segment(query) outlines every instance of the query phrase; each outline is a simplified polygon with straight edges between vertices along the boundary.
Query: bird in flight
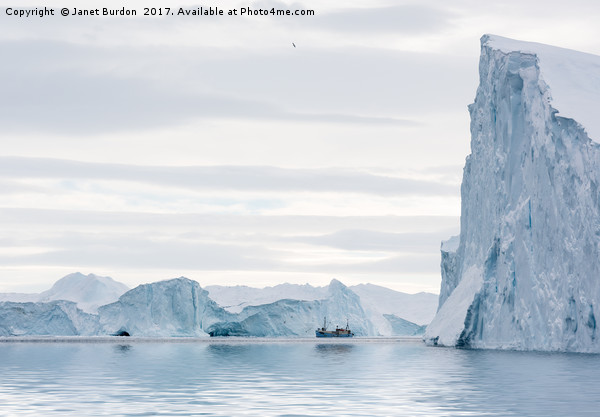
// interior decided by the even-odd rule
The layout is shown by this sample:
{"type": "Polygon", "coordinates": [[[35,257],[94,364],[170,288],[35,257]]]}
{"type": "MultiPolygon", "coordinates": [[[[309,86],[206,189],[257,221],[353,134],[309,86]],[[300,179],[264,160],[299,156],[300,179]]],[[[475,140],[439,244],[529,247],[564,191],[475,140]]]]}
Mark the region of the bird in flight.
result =
{"type": "Polygon", "coordinates": [[[295,43],[292,42],[293,47],[296,48],[296,47],[295,43]]]}

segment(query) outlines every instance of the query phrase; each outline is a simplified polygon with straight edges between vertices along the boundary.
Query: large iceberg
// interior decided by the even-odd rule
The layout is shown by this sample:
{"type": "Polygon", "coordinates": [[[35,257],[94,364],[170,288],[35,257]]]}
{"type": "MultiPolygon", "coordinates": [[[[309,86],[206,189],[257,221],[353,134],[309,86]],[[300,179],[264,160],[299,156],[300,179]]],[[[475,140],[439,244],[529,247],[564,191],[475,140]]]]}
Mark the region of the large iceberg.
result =
{"type": "Polygon", "coordinates": [[[600,313],[600,147],[600,57],[555,47],[486,35],[481,39],[480,82],[474,103],[469,106],[471,117],[471,153],[466,160],[461,191],[462,202],[460,235],[442,244],[442,283],[437,314],[427,329],[425,339],[428,344],[463,347],[559,351],[600,352],[600,340],[596,318],[600,313]]]}
{"type": "Polygon", "coordinates": [[[180,278],[141,285],[129,291],[120,297],[118,301],[99,308],[98,312],[102,333],[113,334],[126,333],[132,335],[151,337],[165,336],[170,337],[205,337],[209,335],[203,330],[218,321],[231,320],[232,315],[220,307],[208,297],[208,292],[202,289],[198,283],[183,277],[180,278]]]}

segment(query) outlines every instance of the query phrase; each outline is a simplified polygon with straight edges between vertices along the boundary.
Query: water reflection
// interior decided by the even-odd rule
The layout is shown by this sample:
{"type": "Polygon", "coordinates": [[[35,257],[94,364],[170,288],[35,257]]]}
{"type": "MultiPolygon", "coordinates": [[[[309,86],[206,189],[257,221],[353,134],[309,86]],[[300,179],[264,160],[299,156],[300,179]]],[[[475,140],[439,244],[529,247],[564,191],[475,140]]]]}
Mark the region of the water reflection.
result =
{"type": "Polygon", "coordinates": [[[128,344],[116,344],[118,345],[114,345],[114,350],[116,353],[123,354],[127,354],[132,348],[132,346],[128,344]]]}
{"type": "Polygon", "coordinates": [[[345,355],[350,353],[356,347],[351,344],[344,344],[334,343],[330,344],[326,343],[320,343],[315,346],[315,351],[320,354],[328,356],[331,355],[345,355]]]}
{"type": "Polygon", "coordinates": [[[279,416],[283,415],[410,416],[444,417],[453,416],[536,417],[593,416],[600,410],[598,355],[580,355],[466,351],[427,348],[417,343],[368,343],[355,340],[302,343],[199,343],[173,344],[165,343],[73,344],[0,344],[0,415],[88,416],[191,415],[225,416],[240,415],[279,416]]]}
{"type": "Polygon", "coordinates": [[[250,347],[246,344],[225,344],[227,343],[212,344],[212,343],[208,345],[208,350],[209,354],[215,355],[221,359],[228,356],[242,356],[248,353],[250,347]]]}

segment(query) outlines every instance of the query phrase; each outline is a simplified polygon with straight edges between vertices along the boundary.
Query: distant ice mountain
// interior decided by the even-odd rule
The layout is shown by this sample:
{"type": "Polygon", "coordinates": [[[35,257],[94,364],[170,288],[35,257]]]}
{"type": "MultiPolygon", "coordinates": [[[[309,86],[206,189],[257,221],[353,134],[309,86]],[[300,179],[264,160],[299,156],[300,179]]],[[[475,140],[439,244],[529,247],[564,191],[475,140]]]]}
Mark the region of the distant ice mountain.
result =
{"type": "Polygon", "coordinates": [[[109,277],[98,276],[94,274],[85,275],[78,272],[66,276],[56,282],[49,290],[42,292],[39,296],[38,301],[43,302],[55,300],[66,300],[75,302],[80,309],[86,312],[93,313],[97,311],[98,307],[115,301],[129,289],[126,285],[116,281],[109,277]]]}
{"type": "Polygon", "coordinates": [[[37,302],[39,299],[39,294],[35,293],[0,293],[0,302],[6,301],[23,303],[28,302],[37,302]]]}
{"type": "Polygon", "coordinates": [[[304,300],[308,301],[321,299],[326,297],[328,293],[328,287],[314,287],[308,284],[302,285],[284,283],[272,287],[256,288],[245,286],[220,286],[214,285],[205,287],[211,298],[228,311],[234,313],[239,313],[246,307],[272,303],[284,299],[304,300]]]}
{"type": "Polygon", "coordinates": [[[600,317],[600,127],[600,57],[550,46],[486,35],[481,40],[480,81],[474,104],[469,107],[471,118],[471,154],[466,160],[461,191],[462,203],[460,236],[442,244],[442,281],[438,312],[426,331],[425,339],[429,344],[466,347],[589,352],[600,352],[600,338],[596,317],[600,317]]]}
{"type": "Polygon", "coordinates": [[[333,279],[327,288],[326,296],[322,299],[309,301],[305,300],[283,299],[269,304],[246,307],[235,317],[235,321],[216,323],[209,329],[209,333],[220,336],[234,335],[239,336],[258,336],[263,337],[294,336],[311,337],[315,335],[315,330],[322,322],[326,316],[331,328],[337,326],[345,326],[347,321],[351,326],[352,331],[358,336],[368,336],[377,335],[376,329],[367,316],[361,305],[359,297],[342,283],[333,279]]]}
{"type": "Polygon", "coordinates": [[[359,284],[359,285],[348,287],[361,298],[361,304],[365,307],[369,307],[383,314],[392,315],[420,325],[425,325],[429,324],[435,315],[439,297],[435,294],[422,292],[415,294],[409,294],[392,290],[387,288],[371,284],[359,284]]]}
{"type": "Polygon", "coordinates": [[[126,285],[116,281],[109,277],[104,277],[93,274],[84,275],[78,272],[66,276],[57,281],[50,289],[38,294],[8,293],[0,294],[0,301],[25,302],[47,302],[57,300],[65,300],[74,302],[82,310],[89,313],[96,313],[98,307],[115,301],[129,289],[126,285]]]}

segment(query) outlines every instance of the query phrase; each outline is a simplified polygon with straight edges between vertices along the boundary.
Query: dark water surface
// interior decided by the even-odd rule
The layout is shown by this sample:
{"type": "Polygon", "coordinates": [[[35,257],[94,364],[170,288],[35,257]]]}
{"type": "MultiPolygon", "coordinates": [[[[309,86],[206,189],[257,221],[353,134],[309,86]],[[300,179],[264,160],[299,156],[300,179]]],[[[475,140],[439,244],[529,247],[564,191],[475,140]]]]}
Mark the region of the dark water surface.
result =
{"type": "Polygon", "coordinates": [[[477,351],[431,348],[414,341],[394,341],[378,342],[356,339],[346,342],[317,341],[257,343],[253,342],[147,343],[0,343],[0,415],[73,416],[455,416],[600,416],[600,356],[594,355],[477,351]]]}

